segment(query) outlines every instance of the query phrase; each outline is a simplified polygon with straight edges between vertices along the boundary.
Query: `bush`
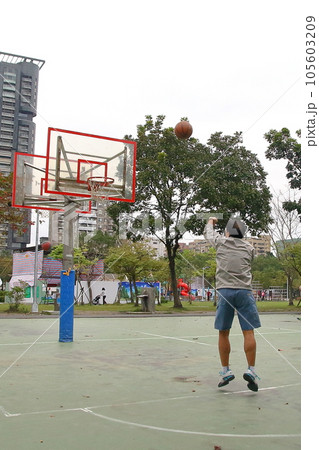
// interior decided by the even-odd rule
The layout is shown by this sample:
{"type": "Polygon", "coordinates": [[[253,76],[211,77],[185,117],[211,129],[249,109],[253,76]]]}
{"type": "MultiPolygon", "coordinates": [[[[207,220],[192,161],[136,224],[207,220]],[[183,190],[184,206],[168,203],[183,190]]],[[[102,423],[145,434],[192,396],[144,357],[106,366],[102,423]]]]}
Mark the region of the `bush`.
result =
{"type": "Polygon", "coordinates": [[[2,290],[0,290],[0,303],[4,303],[5,299],[6,292],[2,290]]]}
{"type": "Polygon", "coordinates": [[[20,302],[24,300],[25,294],[25,288],[28,286],[26,282],[20,281],[20,286],[17,286],[13,287],[11,291],[4,291],[5,293],[9,298],[9,312],[16,312],[19,310],[20,302]]]}

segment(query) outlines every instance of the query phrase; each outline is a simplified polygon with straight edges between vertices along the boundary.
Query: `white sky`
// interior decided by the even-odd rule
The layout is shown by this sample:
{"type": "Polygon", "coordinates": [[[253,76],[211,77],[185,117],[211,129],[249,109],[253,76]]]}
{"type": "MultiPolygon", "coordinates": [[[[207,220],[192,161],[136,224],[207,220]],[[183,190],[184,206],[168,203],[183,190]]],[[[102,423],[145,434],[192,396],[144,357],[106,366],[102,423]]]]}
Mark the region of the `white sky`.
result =
{"type": "Polygon", "coordinates": [[[47,61],[40,72],[38,105],[36,154],[45,153],[47,130],[49,126],[119,138],[127,134],[136,135],[136,126],[143,123],[146,114],[166,116],[165,126],[173,126],[184,116],[188,117],[194,129],[193,135],[205,144],[211,133],[218,131],[231,134],[243,130],[245,146],[257,154],[269,174],[267,182],[277,190],[286,188],[284,163],[270,162],[263,157],[268,144],[262,136],[272,128],[288,127],[293,132],[301,127],[301,85],[300,34],[304,23],[302,11],[289,1],[240,1],[217,2],[210,0],[187,1],[173,0],[158,2],[130,0],[77,2],[58,0],[49,5],[45,2],[34,0],[27,2],[19,0],[6,5],[0,28],[1,51],[38,58],[47,61]]]}
{"type": "Polygon", "coordinates": [[[218,131],[230,134],[242,130],[245,147],[256,153],[268,174],[267,180],[271,190],[287,192],[288,186],[284,161],[267,161],[264,155],[268,145],[263,135],[271,129],[289,128],[292,134],[303,125],[303,57],[305,21],[307,1],[298,7],[296,2],[274,0],[258,2],[252,0],[220,2],[209,0],[188,1],[174,0],[155,2],[143,0],[130,0],[77,2],[56,0],[52,5],[39,0],[17,1],[2,6],[3,15],[0,30],[1,51],[38,58],[47,61],[40,72],[35,154],[45,154],[48,126],[123,139],[125,134],[136,136],[136,125],[145,123],[145,115],[166,115],[165,126],[173,126],[185,115],[193,126],[193,136],[206,143],[211,134],[218,131]]]}

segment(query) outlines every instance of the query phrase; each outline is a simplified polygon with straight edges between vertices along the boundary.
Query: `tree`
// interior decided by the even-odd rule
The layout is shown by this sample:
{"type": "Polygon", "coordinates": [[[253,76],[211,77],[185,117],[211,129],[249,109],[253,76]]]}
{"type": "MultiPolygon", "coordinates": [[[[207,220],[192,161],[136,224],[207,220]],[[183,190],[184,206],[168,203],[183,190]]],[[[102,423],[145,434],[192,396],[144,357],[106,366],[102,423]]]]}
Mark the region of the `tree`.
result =
{"type": "Polygon", "coordinates": [[[218,132],[211,135],[207,145],[211,146],[205,174],[198,181],[199,188],[195,199],[201,205],[201,209],[212,210],[223,214],[223,218],[219,219],[217,227],[223,230],[230,216],[237,212],[245,222],[249,230],[258,234],[262,231],[266,230],[270,221],[270,214],[271,210],[270,203],[271,195],[266,182],[266,173],[256,155],[242,146],[242,132],[236,132],[232,137],[218,132]]]}
{"type": "Polygon", "coordinates": [[[87,235],[86,233],[82,233],[79,238],[80,244],[80,248],[84,251],[87,258],[92,260],[95,259],[103,259],[107,254],[110,248],[116,245],[116,237],[109,234],[98,229],[95,234],[87,240],[85,239],[87,235]]]}
{"type": "Polygon", "coordinates": [[[253,260],[252,265],[252,271],[253,279],[259,281],[262,285],[263,289],[267,289],[271,286],[283,286],[286,281],[286,275],[281,263],[279,259],[271,254],[266,255],[262,255],[258,256],[253,260]]]}
{"type": "Polygon", "coordinates": [[[216,268],[216,250],[212,247],[208,252],[200,253],[193,250],[188,249],[178,252],[176,260],[176,271],[179,278],[183,278],[187,283],[191,283],[192,280],[196,277],[202,277],[204,272],[205,279],[211,284],[214,284],[216,268]]]}
{"type": "Polygon", "coordinates": [[[19,308],[21,301],[23,301],[25,296],[25,290],[28,286],[28,284],[22,280],[19,280],[19,286],[15,286],[9,291],[5,292],[9,299],[9,312],[17,312],[19,308]]]}
{"type": "Polygon", "coordinates": [[[12,254],[7,251],[3,251],[0,255],[0,279],[2,280],[3,284],[3,286],[6,281],[9,281],[12,275],[13,259],[12,254]]]}
{"type": "Polygon", "coordinates": [[[293,288],[296,287],[296,283],[300,283],[301,263],[300,248],[301,250],[300,233],[300,222],[298,212],[297,210],[288,211],[284,207],[281,196],[277,195],[272,201],[272,206],[273,224],[269,229],[269,233],[271,237],[276,256],[280,262],[287,278],[288,284],[288,289],[289,305],[293,305],[293,288]]]}
{"type": "MultiPolygon", "coordinates": [[[[176,259],[176,270],[179,278],[183,278],[186,282],[190,284],[195,277],[200,277],[203,279],[203,283],[207,285],[208,282],[209,287],[215,287],[216,265],[216,249],[212,247],[206,252],[202,253],[187,249],[179,252],[176,259]]],[[[216,300],[216,294],[214,297],[214,303],[216,300]]]]}
{"type": "Polygon", "coordinates": [[[11,206],[12,196],[13,174],[5,175],[0,172],[0,225],[8,225],[14,230],[21,234],[22,234],[26,231],[28,226],[32,223],[29,219],[29,215],[27,211],[17,208],[11,206]]]}
{"type": "MultiPolygon", "coordinates": [[[[279,131],[273,129],[264,135],[265,139],[270,143],[266,151],[266,158],[270,160],[275,159],[282,159],[287,160],[286,168],[287,172],[286,176],[289,181],[289,184],[292,189],[301,189],[301,145],[297,139],[291,137],[290,132],[287,128],[283,128],[279,131]]],[[[287,211],[297,211],[300,216],[301,212],[301,201],[299,197],[299,200],[292,200],[284,201],[283,206],[287,211]]],[[[301,132],[299,129],[296,133],[297,136],[300,140],[301,132]]]]}
{"type": "Polygon", "coordinates": [[[155,252],[146,244],[142,242],[131,242],[127,241],[118,247],[114,247],[110,250],[108,256],[104,259],[109,271],[117,273],[124,281],[126,276],[130,284],[130,293],[131,301],[133,301],[133,287],[134,289],[136,306],[138,304],[138,297],[137,299],[138,292],[136,283],[139,280],[147,279],[146,280],[155,279],[152,273],[158,266],[157,262],[155,259],[155,252]]]}
{"type": "MultiPolygon", "coordinates": [[[[85,253],[87,249],[74,248],[74,256],[73,254],[74,262],[74,268],[77,280],[79,281],[82,274],[87,276],[89,296],[89,303],[91,304],[92,300],[91,279],[92,268],[97,261],[96,257],[93,261],[92,259],[88,259],[85,253]]],[[[50,253],[50,258],[63,261],[63,244],[59,244],[52,249],[50,253]]]]}
{"type": "MultiPolygon", "coordinates": [[[[141,226],[138,233],[134,233],[134,225],[126,236],[135,238],[139,235],[155,234],[164,244],[166,248],[175,307],[182,307],[177,288],[175,260],[179,247],[179,241],[187,230],[202,234],[205,221],[197,215],[201,212],[218,211],[224,214],[224,223],[235,212],[239,212],[250,228],[262,231],[268,223],[270,210],[269,204],[270,194],[265,182],[265,174],[256,156],[238,144],[241,139],[241,134],[237,133],[233,136],[222,136],[222,132],[212,135],[208,145],[201,144],[197,139],[181,140],[175,136],[173,128],[163,128],[164,116],[158,116],[155,121],[151,116],[146,116],[146,124],[137,126],[137,192],[135,204],[117,205],[109,209],[114,220],[125,211],[129,213],[127,220],[133,225],[137,223],[135,213],[139,212],[141,226]]],[[[123,214],[120,219],[123,223],[123,214]]]]}

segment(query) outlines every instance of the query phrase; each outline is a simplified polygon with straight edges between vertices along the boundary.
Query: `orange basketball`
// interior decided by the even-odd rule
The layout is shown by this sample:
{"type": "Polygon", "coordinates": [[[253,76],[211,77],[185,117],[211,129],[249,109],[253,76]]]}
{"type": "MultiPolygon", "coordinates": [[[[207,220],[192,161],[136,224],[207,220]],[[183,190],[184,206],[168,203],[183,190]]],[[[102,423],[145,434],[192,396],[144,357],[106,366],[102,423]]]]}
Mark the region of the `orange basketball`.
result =
{"type": "Polygon", "coordinates": [[[175,127],[175,135],[180,139],[187,139],[192,135],[193,131],[193,129],[191,125],[188,121],[180,121],[175,127]]]}
{"type": "Polygon", "coordinates": [[[45,251],[49,251],[51,248],[51,243],[49,241],[45,241],[47,242],[43,242],[41,245],[41,248],[45,251]]]}

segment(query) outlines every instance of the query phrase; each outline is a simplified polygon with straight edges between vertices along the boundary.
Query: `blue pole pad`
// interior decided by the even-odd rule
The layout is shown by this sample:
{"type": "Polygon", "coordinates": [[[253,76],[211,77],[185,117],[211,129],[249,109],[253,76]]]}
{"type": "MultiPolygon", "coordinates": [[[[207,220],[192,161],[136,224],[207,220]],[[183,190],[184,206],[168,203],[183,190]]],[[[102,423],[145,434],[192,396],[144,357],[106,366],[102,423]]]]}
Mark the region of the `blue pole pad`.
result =
{"type": "Polygon", "coordinates": [[[60,317],[59,342],[73,342],[73,334],[74,312],[74,298],[75,276],[75,270],[69,271],[61,271],[61,282],[60,305],[60,317]]]}

